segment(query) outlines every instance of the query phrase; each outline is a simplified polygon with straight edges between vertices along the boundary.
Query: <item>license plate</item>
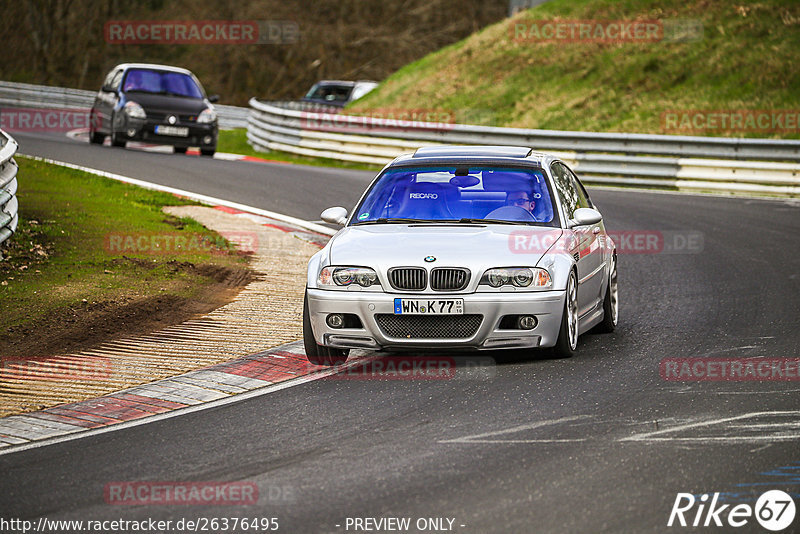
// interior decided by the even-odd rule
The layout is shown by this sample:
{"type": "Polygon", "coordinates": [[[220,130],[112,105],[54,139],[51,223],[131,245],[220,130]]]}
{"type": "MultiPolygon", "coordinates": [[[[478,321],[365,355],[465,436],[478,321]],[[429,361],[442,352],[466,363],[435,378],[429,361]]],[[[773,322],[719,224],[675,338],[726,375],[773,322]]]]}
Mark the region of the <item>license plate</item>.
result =
{"type": "Polygon", "coordinates": [[[402,314],[409,315],[458,315],[463,314],[463,299],[414,299],[396,298],[394,301],[394,314],[398,315],[402,314]]]}
{"type": "Polygon", "coordinates": [[[189,135],[189,131],[188,127],[180,127],[165,125],[157,125],[155,128],[155,133],[161,135],[165,135],[182,137],[186,137],[189,135]]]}

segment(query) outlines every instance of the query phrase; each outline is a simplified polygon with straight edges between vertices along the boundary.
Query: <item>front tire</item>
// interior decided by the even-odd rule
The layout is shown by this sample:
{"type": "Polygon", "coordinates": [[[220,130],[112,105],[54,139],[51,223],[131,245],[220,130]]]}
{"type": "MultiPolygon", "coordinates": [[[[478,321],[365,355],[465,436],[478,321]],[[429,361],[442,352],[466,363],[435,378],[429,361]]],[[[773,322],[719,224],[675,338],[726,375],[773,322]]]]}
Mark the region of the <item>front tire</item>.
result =
{"type": "Polygon", "coordinates": [[[579,327],[577,292],[577,280],[575,272],[571,270],[567,283],[564,309],[562,315],[561,326],[557,340],[553,350],[554,355],[559,358],[568,358],[574,355],[576,351],[579,327]]]}
{"type": "Polygon", "coordinates": [[[115,147],[120,147],[124,148],[126,145],[126,140],[119,135],[114,129],[112,124],[111,135],[110,134],[111,139],[111,145],[115,147]]]}
{"type": "Polygon", "coordinates": [[[206,156],[213,157],[215,153],[215,149],[211,148],[212,149],[203,149],[201,148],[200,152],[202,156],[206,156]]]}
{"type": "Polygon", "coordinates": [[[187,151],[187,147],[181,147],[175,146],[174,149],[174,153],[179,154],[185,154],[187,151]]]}
{"type": "Polygon", "coordinates": [[[315,365],[326,366],[331,366],[345,363],[348,357],[349,349],[341,349],[323,346],[316,343],[310,321],[310,316],[308,306],[307,292],[304,299],[303,314],[303,338],[306,355],[309,362],[315,365]]]}

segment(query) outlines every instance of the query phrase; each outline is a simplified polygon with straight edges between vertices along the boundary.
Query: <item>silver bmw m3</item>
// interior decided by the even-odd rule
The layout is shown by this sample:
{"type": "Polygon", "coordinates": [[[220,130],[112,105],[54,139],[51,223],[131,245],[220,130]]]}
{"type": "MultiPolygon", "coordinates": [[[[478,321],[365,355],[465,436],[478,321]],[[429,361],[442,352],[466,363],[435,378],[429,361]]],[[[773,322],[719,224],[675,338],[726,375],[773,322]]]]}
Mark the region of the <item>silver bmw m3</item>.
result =
{"type": "Polygon", "coordinates": [[[616,327],[618,316],[616,247],[606,232],[602,218],[575,174],[560,159],[522,147],[438,146],[418,149],[413,155],[402,155],[386,166],[369,186],[351,213],[339,206],[325,210],[321,217],[327,222],[343,226],[309,262],[303,317],[304,346],[310,363],[332,365],[346,361],[350,349],[500,349],[551,348],[559,358],[573,355],[580,335],[591,329],[608,332],[616,327]]]}

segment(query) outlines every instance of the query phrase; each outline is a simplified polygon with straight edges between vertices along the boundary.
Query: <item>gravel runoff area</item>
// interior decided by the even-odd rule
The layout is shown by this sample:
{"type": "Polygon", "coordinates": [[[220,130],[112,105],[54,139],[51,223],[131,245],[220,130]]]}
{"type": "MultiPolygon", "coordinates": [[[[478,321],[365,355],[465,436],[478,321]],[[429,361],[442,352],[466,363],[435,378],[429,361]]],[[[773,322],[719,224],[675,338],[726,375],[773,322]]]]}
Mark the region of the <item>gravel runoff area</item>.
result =
{"type": "Polygon", "coordinates": [[[262,217],[230,213],[214,208],[197,206],[165,207],[164,212],[180,217],[190,217],[234,242],[240,241],[254,254],[251,263],[256,278],[238,294],[233,301],[207,314],[152,333],[103,343],[91,349],[38,361],[35,376],[28,371],[17,376],[5,370],[0,380],[0,417],[87,399],[183,373],[260,351],[298,339],[302,331],[302,303],[307,260],[321,245],[299,238],[298,234],[262,217]]]}

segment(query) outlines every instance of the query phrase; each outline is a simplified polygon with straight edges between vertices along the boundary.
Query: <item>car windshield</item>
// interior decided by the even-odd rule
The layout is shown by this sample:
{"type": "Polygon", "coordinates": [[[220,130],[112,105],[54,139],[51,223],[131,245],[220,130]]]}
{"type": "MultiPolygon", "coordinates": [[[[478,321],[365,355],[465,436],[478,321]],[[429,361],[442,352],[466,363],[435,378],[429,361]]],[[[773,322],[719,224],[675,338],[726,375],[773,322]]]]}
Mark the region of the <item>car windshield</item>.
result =
{"type": "Polygon", "coordinates": [[[558,226],[557,216],[554,210],[550,191],[542,169],[532,168],[485,167],[452,166],[454,167],[399,168],[389,169],[380,176],[356,210],[352,221],[353,225],[399,222],[439,222],[523,224],[558,226]]]}
{"type": "Polygon", "coordinates": [[[146,69],[132,69],[127,72],[123,85],[123,92],[140,92],[194,98],[203,98],[202,91],[192,77],[184,73],[146,69]]]}
{"type": "Polygon", "coordinates": [[[331,102],[347,102],[353,89],[352,85],[319,84],[315,84],[306,95],[307,99],[321,100],[331,102]]]}

